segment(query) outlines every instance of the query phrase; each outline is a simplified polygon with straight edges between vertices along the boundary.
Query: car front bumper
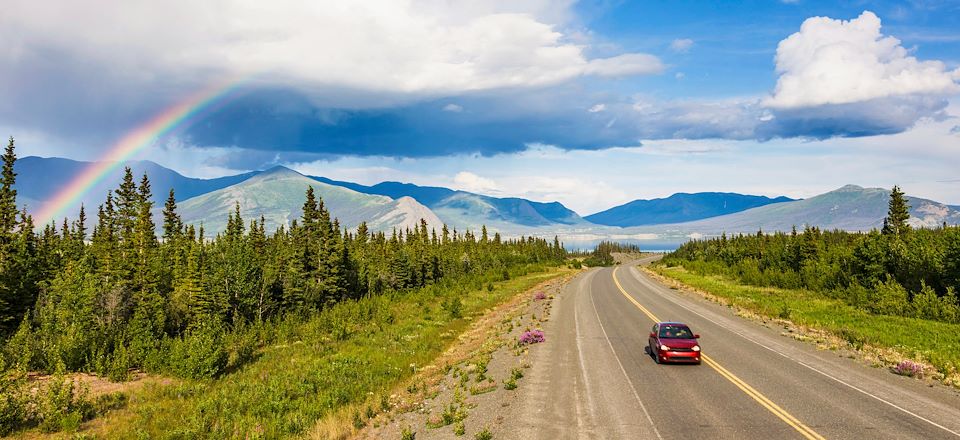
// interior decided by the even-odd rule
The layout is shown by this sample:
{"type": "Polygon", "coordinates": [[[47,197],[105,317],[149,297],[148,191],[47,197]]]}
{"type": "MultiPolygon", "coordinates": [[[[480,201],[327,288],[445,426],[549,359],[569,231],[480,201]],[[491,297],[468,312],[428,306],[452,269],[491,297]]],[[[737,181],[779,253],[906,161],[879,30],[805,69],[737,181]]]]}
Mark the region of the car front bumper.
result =
{"type": "Polygon", "coordinates": [[[700,352],[696,351],[660,351],[659,355],[661,362],[678,362],[697,363],[701,362],[700,352]]]}

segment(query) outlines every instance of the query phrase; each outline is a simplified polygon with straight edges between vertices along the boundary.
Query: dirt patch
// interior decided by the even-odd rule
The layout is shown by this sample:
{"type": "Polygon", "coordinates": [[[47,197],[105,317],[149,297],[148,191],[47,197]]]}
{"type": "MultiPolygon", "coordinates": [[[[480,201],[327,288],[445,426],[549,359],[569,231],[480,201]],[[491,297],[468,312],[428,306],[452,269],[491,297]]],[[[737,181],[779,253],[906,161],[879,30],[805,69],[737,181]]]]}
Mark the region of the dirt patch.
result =
{"type": "Polygon", "coordinates": [[[502,304],[480,317],[459,337],[458,342],[436,359],[433,364],[423,367],[401,392],[391,395],[389,399],[391,410],[369,421],[354,437],[360,439],[401,439],[406,432],[420,439],[473,437],[476,433],[493,428],[514,415],[513,406],[519,397],[516,389],[523,386],[523,376],[529,367],[528,354],[537,348],[537,344],[520,344],[520,339],[524,332],[538,330],[550,317],[553,300],[575,273],[562,278],[546,281],[502,304]]]}
{"type": "MultiPolygon", "coordinates": [[[[174,383],[174,379],[153,376],[137,371],[133,371],[130,376],[130,380],[123,382],[113,382],[103,377],[87,373],[73,373],[66,375],[66,378],[74,382],[75,387],[82,387],[87,389],[89,398],[94,398],[98,396],[120,392],[125,393],[140,389],[147,384],[168,385],[174,383]]],[[[31,388],[36,389],[40,387],[53,378],[53,376],[39,373],[29,373],[28,378],[31,388]]]]}

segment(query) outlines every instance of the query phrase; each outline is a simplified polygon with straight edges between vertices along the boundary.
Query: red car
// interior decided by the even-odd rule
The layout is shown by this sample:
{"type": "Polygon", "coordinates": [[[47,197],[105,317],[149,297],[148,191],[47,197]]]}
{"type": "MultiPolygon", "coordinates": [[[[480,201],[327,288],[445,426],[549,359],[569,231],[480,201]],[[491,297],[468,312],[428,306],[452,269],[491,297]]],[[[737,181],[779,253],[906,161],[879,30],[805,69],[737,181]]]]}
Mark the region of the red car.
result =
{"type": "Polygon", "coordinates": [[[656,363],[679,362],[701,364],[701,349],[697,340],[701,335],[693,333],[686,324],[675,322],[662,322],[654,324],[648,339],[649,351],[656,363]]]}

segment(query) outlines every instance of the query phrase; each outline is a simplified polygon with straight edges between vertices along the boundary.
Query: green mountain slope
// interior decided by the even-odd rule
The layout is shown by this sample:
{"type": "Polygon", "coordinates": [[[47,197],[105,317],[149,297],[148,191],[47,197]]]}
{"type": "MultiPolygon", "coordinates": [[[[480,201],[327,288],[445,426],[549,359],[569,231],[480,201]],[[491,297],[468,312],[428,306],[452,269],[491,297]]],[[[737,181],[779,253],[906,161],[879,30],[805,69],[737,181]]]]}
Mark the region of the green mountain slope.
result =
{"type": "Polygon", "coordinates": [[[289,225],[291,221],[300,217],[306,189],[312,185],[318,197],[322,198],[331,215],[339,219],[341,226],[351,228],[366,220],[369,229],[389,231],[393,228],[413,227],[423,218],[432,226],[439,227],[442,223],[430,210],[409,197],[395,200],[384,196],[363,194],[349,189],[319,182],[283,167],[277,167],[261,173],[240,183],[189,199],[180,203],[178,207],[185,223],[197,225],[203,224],[207,234],[211,236],[226,229],[228,215],[233,212],[235,202],[239,202],[243,218],[247,221],[264,216],[268,231],[273,231],[281,225],[289,225]]]}

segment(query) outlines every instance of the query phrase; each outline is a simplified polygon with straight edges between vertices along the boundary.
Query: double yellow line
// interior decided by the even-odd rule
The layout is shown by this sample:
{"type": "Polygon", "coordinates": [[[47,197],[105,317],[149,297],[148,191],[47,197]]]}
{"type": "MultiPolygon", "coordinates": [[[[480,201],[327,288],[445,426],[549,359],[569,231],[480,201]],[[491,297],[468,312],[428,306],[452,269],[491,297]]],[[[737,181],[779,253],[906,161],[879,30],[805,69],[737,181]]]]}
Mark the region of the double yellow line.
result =
{"type": "MultiPolygon", "coordinates": [[[[711,358],[706,355],[701,353],[701,358],[703,362],[736,386],[742,391],[756,401],[762,406],[782,420],[797,431],[806,438],[810,440],[825,440],[824,437],[817,433],[780,407],[751,386],[735,375],[711,358]]],[[[616,285],[625,298],[626,298],[648,317],[655,322],[662,321],[634,298],[628,294],[619,281],[616,274],[620,267],[616,267],[612,273],[613,279],[616,285]]]]}

